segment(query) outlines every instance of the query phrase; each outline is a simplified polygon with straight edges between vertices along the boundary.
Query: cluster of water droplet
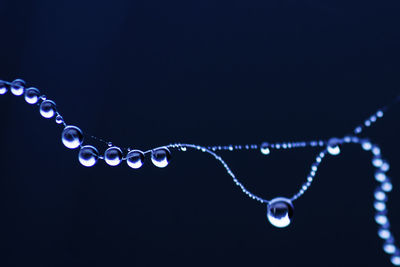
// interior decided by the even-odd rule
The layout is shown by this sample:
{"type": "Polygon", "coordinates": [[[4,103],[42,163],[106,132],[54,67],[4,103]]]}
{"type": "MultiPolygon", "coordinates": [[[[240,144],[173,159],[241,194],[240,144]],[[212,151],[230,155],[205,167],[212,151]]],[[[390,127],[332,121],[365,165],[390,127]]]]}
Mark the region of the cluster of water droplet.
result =
{"type": "MultiPolygon", "coordinates": [[[[0,95],[6,94],[9,90],[14,96],[24,96],[25,101],[29,104],[39,106],[39,112],[41,116],[47,119],[54,118],[57,124],[62,124],[64,128],[61,135],[61,139],[64,146],[70,149],[75,149],[80,148],[78,155],[79,162],[84,166],[91,167],[95,165],[99,159],[103,159],[110,166],[117,166],[124,160],[126,160],[128,166],[134,169],[137,169],[143,166],[146,153],[139,150],[129,150],[125,157],[121,148],[115,146],[111,146],[104,151],[104,156],[100,156],[99,151],[93,145],[82,145],[84,138],[83,132],[77,126],[67,125],[62,117],[57,110],[55,101],[47,99],[45,95],[41,95],[40,91],[36,88],[32,87],[26,88],[26,82],[20,79],[17,79],[10,83],[0,80],[0,95]]],[[[151,155],[151,161],[156,167],[163,168],[169,164],[171,157],[171,151],[166,147],[160,147],[150,151],[151,155]]]]}
{"type": "MultiPolygon", "coordinates": [[[[341,146],[346,143],[353,143],[360,144],[365,151],[369,151],[373,154],[372,165],[376,168],[375,179],[379,184],[374,193],[375,222],[379,225],[378,236],[384,240],[383,249],[387,254],[391,255],[391,261],[395,266],[400,266],[400,249],[395,245],[395,241],[390,229],[390,225],[387,215],[387,195],[392,189],[392,183],[387,174],[390,168],[389,163],[382,158],[380,148],[366,139],[361,139],[356,136],[347,136],[343,138],[332,138],[327,141],[322,141],[270,143],[264,142],[259,146],[254,144],[248,145],[237,145],[206,147],[190,144],[178,144],[161,147],[148,151],[132,150],[128,149],[124,158],[123,149],[109,144],[102,157],[98,150],[93,145],[83,145],[84,135],[78,127],[66,124],[57,110],[55,102],[46,98],[38,89],[33,87],[25,88],[25,82],[19,78],[10,83],[0,80],[0,95],[5,94],[9,91],[16,96],[24,95],[25,101],[32,105],[38,105],[41,116],[48,119],[55,117],[55,122],[64,126],[61,139],[64,146],[70,149],[80,148],[78,155],[79,161],[83,166],[90,167],[94,166],[99,159],[103,159],[110,166],[117,166],[125,159],[128,166],[134,169],[142,167],[147,153],[151,153],[151,160],[154,165],[160,168],[167,167],[172,156],[168,147],[177,148],[184,152],[188,148],[196,149],[211,155],[223,165],[227,172],[233,179],[234,183],[241,188],[244,193],[253,199],[267,204],[267,218],[272,225],[279,228],[287,227],[291,222],[294,210],[292,202],[301,196],[310,186],[318,170],[320,164],[327,154],[335,156],[341,154],[341,146]],[[236,177],[224,160],[212,151],[254,150],[259,148],[263,155],[269,155],[273,149],[284,149],[303,148],[306,147],[323,147],[316,157],[306,181],[291,199],[279,197],[269,201],[250,192],[236,177]]],[[[359,135],[365,127],[369,127],[384,115],[383,108],[372,115],[353,131],[359,135]]]]}

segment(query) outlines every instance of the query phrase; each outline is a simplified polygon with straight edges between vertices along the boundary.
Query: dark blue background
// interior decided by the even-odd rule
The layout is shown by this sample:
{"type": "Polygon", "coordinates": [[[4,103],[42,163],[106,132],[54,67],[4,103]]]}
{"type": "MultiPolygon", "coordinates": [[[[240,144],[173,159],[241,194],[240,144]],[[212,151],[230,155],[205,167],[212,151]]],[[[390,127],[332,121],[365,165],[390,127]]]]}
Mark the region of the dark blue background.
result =
{"type": "MultiPolygon", "coordinates": [[[[174,142],[184,142],[208,145],[256,143],[344,136],[379,107],[389,102],[399,93],[400,53],[400,1],[329,1],[323,0],[211,1],[1,1],[0,5],[0,76],[7,81],[20,77],[55,101],[67,122],[81,127],[83,131],[113,141],[116,145],[146,149],[174,142]]],[[[343,147],[341,157],[326,158],[311,189],[295,203],[294,222],[286,229],[275,229],[266,221],[266,207],[245,197],[217,162],[205,154],[196,152],[174,153],[172,163],[165,169],[155,169],[148,160],[142,169],[135,171],[123,165],[111,169],[102,162],[93,168],[80,167],[76,157],[78,152],[65,149],[60,142],[60,126],[41,118],[37,109],[24,103],[23,99],[9,95],[0,97],[0,145],[0,266],[390,266],[389,260],[382,250],[373,218],[372,195],[375,185],[369,155],[353,145],[343,147]]],[[[267,158],[256,152],[221,153],[250,191],[267,198],[293,195],[304,180],[317,150],[307,149],[289,152],[274,152],[267,158]]],[[[389,205],[394,234],[400,239],[400,196],[399,183],[399,108],[395,108],[365,134],[380,144],[392,167],[390,172],[395,186],[389,205]]]]}

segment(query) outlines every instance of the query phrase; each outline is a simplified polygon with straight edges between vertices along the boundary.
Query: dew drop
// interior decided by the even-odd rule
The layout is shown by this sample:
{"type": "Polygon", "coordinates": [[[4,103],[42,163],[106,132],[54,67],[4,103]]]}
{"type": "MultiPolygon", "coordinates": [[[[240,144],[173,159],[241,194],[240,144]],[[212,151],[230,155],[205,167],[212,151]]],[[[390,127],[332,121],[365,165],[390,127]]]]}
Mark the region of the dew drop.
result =
{"type": "Polygon", "coordinates": [[[78,157],[81,164],[86,167],[90,167],[94,166],[97,162],[99,155],[98,150],[94,147],[90,145],[85,145],[80,149],[78,157]]]}
{"type": "Polygon", "coordinates": [[[143,166],[144,160],[144,154],[142,151],[138,150],[133,150],[129,152],[126,157],[128,166],[134,169],[138,169],[143,166]]]}
{"type": "Polygon", "coordinates": [[[52,118],[56,113],[56,105],[53,101],[49,100],[45,100],[40,104],[40,108],[39,109],[42,116],[42,117],[47,118],[52,118]]]}
{"type": "Polygon", "coordinates": [[[81,130],[78,127],[74,126],[66,126],[63,131],[62,134],[62,143],[68,148],[73,149],[77,148],[82,144],[83,140],[83,134],[81,130]]]}
{"type": "Polygon", "coordinates": [[[269,144],[265,142],[261,144],[260,149],[261,153],[265,155],[271,154],[270,153],[269,144]]]}
{"type": "Polygon", "coordinates": [[[288,226],[291,222],[293,215],[294,208],[292,203],[289,199],[280,197],[274,199],[268,204],[267,209],[267,217],[270,223],[274,226],[279,228],[283,228],[288,226]]]}
{"type": "Polygon", "coordinates": [[[339,145],[340,141],[340,140],[336,138],[331,138],[328,142],[327,150],[329,154],[333,155],[337,155],[341,153],[339,145]]]}
{"type": "Polygon", "coordinates": [[[111,166],[116,166],[120,164],[122,160],[122,152],[120,148],[113,146],[114,147],[110,147],[105,151],[104,158],[107,164],[111,166]]]}
{"type": "Polygon", "coordinates": [[[11,89],[12,94],[14,94],[16,96],[20,96],[24,93],[25,81],[24,81],[20,79],[17,79],[12,82],[10,87],[11,89]]]}
{"type": "Polygon", "coordinates": [[[7,93],[8,91],[8,86],[6,82],[1,80],[0,81],[0,95],[3,95],[7,93]]]}
{"type": "Polygon", "coordinates": [[[63,117],[61,115],[57,115],[55,120],[57,124],[61,124],[64,123],[63,117]]]}
{"type": "Polygon", "coordinates": [[[40,95],[40,93],[38,89],[36,88],[31,87],[31,88],[26,89],[24,99],[25,97],[25,101],[30,104],[34,104],[38,103],[40,95]]]}
{"type": "Polygon", "coordinates": [[[152,150],[151,157],[152,163],[156,166],[160,168],[162,168],[166,167],[169,163],[171,156],[171,154],[168,148],[164,147],[160,147],[162,148],[159,148],[152,150]]]}

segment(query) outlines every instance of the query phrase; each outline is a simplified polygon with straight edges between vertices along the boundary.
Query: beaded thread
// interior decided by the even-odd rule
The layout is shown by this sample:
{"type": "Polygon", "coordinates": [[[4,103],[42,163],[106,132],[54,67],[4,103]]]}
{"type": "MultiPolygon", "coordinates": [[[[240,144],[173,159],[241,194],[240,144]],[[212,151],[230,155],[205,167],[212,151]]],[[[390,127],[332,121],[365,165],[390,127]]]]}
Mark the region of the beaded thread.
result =
{"type": "Polygon", "coordinates": [[[396,266],[400,266],[400,250],[390,229],[387,206],[388,196],[393,187],[391,180],[387,173],[390,169],[390,164],[382,157],[381,148],[370,140],[358,137],[366,128],[370,127],[383,117],[386,112],[394,105],[400,103],[400,95],[391,103],[378,110],[374,113],[361,124],[354,128],[352,133],[341,138],[331,138],[327,140],[318,140],[295,142],[270,143],[264,142],[259,145],[255,144],[216,146],[204,146],[192,144],[178,143],[171,144],[145,151],[115,146],[110,142],[94,136],[87,136],[93,139],[105,143],[108,147],[103,154],[99,153],[98,149],[85,140],[82,130],[76,126],[68,125],[57,109],[56,103],[40,93],[36,87],[26,87],[25,81],[18,79],[10,82],[0,80],[0,96],[9,92],[15,96],[24,96],[25,101],[29,104],[39,106],[40,115],[47,119],[54,119],[56,123],[64,126],[61,136],[61,140],[65,147],[72,149],[79,149],[78,158],[80,164],[86,167],[93,167],[99,160],[103,160],[110,166],[116,166],[125,161],[130,168],[137,169],[141,168],[150,153],[150,160],[155,167],[162,168],[168,167],[171,157],[171,150],[184,152],[189,149],[209,154],[220,163],[231,177],[235,185],[239,187],[245,195],[267,206],[266,218],[274,226],[280,228],[287,227],[291,222],[294,210],[293,202],[302,196],[310,187],[323,160],[328,156],[338,156],[341,152],[341,148],[347,144],[359,144],[361,149],[371,154],[371,163],[375,169],[374,177],[378,184],[374,192],[374,201],[373,206],[376,212],[374,219],[378,226],[377,236],[383,240],[383,251],[389,255],[391,263],[396,266]],[[267,156],[277,150],[289,150],[297,148],[320,148],[321,150],[316,156],[305,181],[294,195],[288,198],[280,197],[268,200],[254,194],[247,189],[239,180],[222,157],[215,153],[219,151],[232,151],[249,150],[260,151],[263,155],[267,156]]]}

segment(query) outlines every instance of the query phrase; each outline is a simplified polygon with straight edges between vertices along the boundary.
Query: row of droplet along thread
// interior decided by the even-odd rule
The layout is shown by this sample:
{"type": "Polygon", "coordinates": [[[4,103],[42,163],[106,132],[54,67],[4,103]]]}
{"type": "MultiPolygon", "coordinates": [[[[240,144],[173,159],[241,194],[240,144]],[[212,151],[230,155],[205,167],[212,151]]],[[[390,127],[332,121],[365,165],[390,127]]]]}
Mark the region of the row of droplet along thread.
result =
{"type": "MultiPolygon", "coordinates": [[[[381,157],[381,150],[378,145],[372,143],[367,139],[361,139],[356,136],[347,136],[343,138],[332,138],[327,141],[323,140],[304,142],[263,143],[259,146],[254,144],[250,145],[237,145],[205,147],[191,144],[173,144],[143,152],[139,150],[129,150],[124,158],[122,148],[111,145],[106,149],[103,157],[93,145],[82,145],[84,138],[83,132],[76,126],[66,124],[63,118],[57,110],[55,102],[46,98],[38,89],[33,87],[25,88],[25,82],[19,78],[12,82],[0,81],[0,95],[6,94],[9,89],[14,96],[24,96],[26,103],[39,105],[40,116],[49,119],[55,117],[56,123],[64,126],[61,136],[62,143],[69,149],[75,149],[80,148],[78,155],[79,162],[86,167],[93,167],[99,159],[103,159],[109,166],[117,166],[125,159],[128,166],[135,169],[142,167],[147,153],[151,153],[151,160],[154,165],[161,168],[166,167],[170,161],[171,155],[169,148],[177,148],[183,152],[189,148],[196,149],[210,154],[223,164],[227,172],[238,186],[250,197],[260,202],[267,204],[267,217],[271,224],[279,228],[287,227],[292,221],[294,208],[292,202],[301,196],[310,186],[317,172],[319,166],[326,154],[337,155],[341,152],[340,148],[343,144],[350,143],[360,144],[363,150],[372,152],[372,165],[376,168],[375,179],[379,184],[374,193],[374,207],[376,211],[375,220],[378,225],[378,236],[384,240],[383,250],[390,255],[392,264],[400,267],[400,250],[395,244],[395,239],[390,229],[390,225],[387,215],[387,209],[386,205],[388,198],[387,194],[392,190],[392,184],[390,178],[385,174],[390,168],[389,163],[381,157]],[[306,181],[292,198],[277,197],[271,200],[266,200],[251,193],[239,181],[222,158],[213,151],[256,150],[260,149],[261,153],[265,155],[269,155],[272,149],[291,149],[304,147],[321,147],[325,148],[316,157],[306,181]]],[[[380,109],[361,125],[355,128],[354,134],[360,134],[365,127],[369,127],[385,114],[380,109]]]]}

